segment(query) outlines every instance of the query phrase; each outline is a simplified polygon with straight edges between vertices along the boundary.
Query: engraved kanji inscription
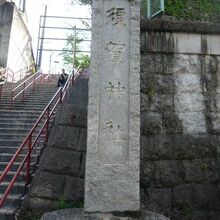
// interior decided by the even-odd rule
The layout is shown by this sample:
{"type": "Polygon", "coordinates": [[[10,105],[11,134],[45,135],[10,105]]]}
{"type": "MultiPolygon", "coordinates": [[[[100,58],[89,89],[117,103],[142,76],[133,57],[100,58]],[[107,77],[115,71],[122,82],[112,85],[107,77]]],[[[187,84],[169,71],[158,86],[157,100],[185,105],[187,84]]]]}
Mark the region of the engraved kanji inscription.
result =
{"type": "Polygon", "coordinates": [[[113,97],[111,96],[113,95],[119,97],[119,98],[124,95],[124,94],[126,87],[121,85],[121,82],[117,82],[117,85],[115,85],[111,82],[108,82],[109,85],[104,89],[109,93],[109,98],[113,97]]]}
{"type": "Polygon", "coordinates": [[[122,62],[123,61],[123,57],[124,49],[125,45],[123,44],[119,44],[111,42],[108,44],[107,44],[105,49],[110,53],[110,57],[111,61],[116,62],[114,63],[118,62],[122,62]]]}
{"type": "Polygon", "coordinates": [[[112,7],[112,8],[106,11],[108,19],[109,17],[113,23],[113,25],[122,24],[126,24],[124,23],[125,9],[123,8],[118,8],[112,7]]]}
{"type": "Polygon", "coordinates": [[[121,129],[121,125],[119,124],[114,124],[114,122],[113,121],[109,121],[104,124],[107,125],[103,128],[107,130],[113,134],[114,133],[115,135],[115,132],[119,131],[121,129]]]}

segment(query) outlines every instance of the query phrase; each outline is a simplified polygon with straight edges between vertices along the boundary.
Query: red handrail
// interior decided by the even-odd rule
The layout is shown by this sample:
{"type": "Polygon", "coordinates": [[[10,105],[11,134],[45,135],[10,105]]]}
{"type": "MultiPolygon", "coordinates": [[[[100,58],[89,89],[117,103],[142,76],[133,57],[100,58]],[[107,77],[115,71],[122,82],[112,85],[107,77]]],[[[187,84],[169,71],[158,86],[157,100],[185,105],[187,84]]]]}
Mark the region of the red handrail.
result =
{"type": "Polygon", "coordinates": [[[35,89],[36,81],[42,77],[42,72],[40,69],[39,71],[32,75],[23,82],[16,87],[16,88],[11,91],[10,108],[11,110],[13,106],[13,101],[16,99],[22,94],[22,100],[24,100],[25,92],[33,83],[33,90],[35,89]],[[30,82],[28,84],[28,81],[32,81],[30,82]],[[18,90],[21,89],[21,91],[18,90]],[[17,90],[17,95],[16,93],[17,90]]]}
{"type": "Polygon", "coordinates": [[[26,164],[26,183],[27,185],[30,181],[30,164],[31,154],[38,141],[41,136],[45,131],[45,141],[47,144],[49,133],[49,125],[50,119],[58,105],[62,103],[65,99],[67,94],[67,92],[74,79],[73,75],[70,75],[67,80],[63,88],[60,87],[57,91],[35,123],[24,140],[4,170],[0,177],[0,184],[2,183],[13,165],[16,160],[21,153],[21,152],[28,143],[28,152],[25,156],[23,160],[20,164],[16,172],[7,188],[2,197],[0,201],[0,208],[2,207],[15,182],[23,169],[25,164],[26,164]],[[33,133],[37,131],[36,130],[37,126],[41,123],[44,118],[43,124],[40,129],[35,138],[34,140],[33,133]]]}

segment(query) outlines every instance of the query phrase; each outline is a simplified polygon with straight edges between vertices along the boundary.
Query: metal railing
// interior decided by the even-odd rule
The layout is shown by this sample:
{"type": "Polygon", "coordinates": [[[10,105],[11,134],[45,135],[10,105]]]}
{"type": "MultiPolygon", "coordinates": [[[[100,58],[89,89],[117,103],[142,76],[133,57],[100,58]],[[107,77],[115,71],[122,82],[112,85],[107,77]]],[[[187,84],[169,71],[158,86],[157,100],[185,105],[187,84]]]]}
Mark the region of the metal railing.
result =
{"type": "Polygon", "coordinates": [[[14,81],[14,77],[15,73],[9,68],[3,68],[5,69],[1,69],[0,72],[0,81],[1,79],[0,86],[0,99],[1,101],[3,90],[3,85],[7,80],[10,76],[12,82],[14,81]]]}
{"type": "Polygon", "coordinates": [[[16,72],[17,73],[15,74],[20,76],[20,80],[27,76],[29,72],[30,73],[36,72],[35,71],[35,63],[33,63],[29,65],[28,66],[21,69],[16,72]]]}
{"type": "Polygon", "coordinates": [[[15,174],[6,189],[0,201],[0,208],[2,207],[4,203],[12,189],[16,181],[24,167],[26,166],[25,178],[26,184],[30,184],[31,156],[33,151],[35,147],[38,143],[42,137],[46,139],[45,140],[46,144],[48,142],[49,132],[49,128],[50,120],[59,104],[60,104],[64,101],[65,101],[68,90],[71,85],[73,85],[74,81],[73,75],[70,75],[67,80],[63,88],[61,86],[58,90],[45,108],[40,116],[16,152],[8,164],[0,177],[0,184],[4,181],[15,162],[21,154],[24,149],[27,149],[28,151],[21,162],[19,162],[19,166],[17,169],[15,174]],[[40,128],[38,127],[41,126],[40,128]]]}
{"type": "Polygon", "coordinates": [[[7,81],[13,82],[11,83],[15,82],[16,75],[19,74],[21,76],[22,73],[25,73],[25,76],[27,76],[27,72],[28,73],[30,69],[34,67],[34,63],[30,65],[17,71],[18,72],[15,72],[10,68],[9,67],[1,69],[0,72],[0,81],[1,79],[0,86],[0,100],[1,100],[3,89],[2,85],[7,81]],[[9,79],[10,77],[10,81],[9,79]]]}
{"type": "Polygon", "coordinates": [[[11,78],[11,81],[14,82],[14,79],[15,75],[14,71],[13,71],[9,68],[4,68],[0,70],[0,79],[4,78],[4,79],[6,82],[8,78],[11,78]]]}
{"type": "MultiPolygon", "coordinates": [[[[177,20],[194,21],[209,22],[220,23],[220,0],[168,0],[164,0],[164,4],[165,6],[163,14],[174,18],[177,20]]],[[[149,16],[149,6],[151,3],[151,10],[150,15],[157,14],[160,10],[160,5],[162,0],[142,0],[141,3],[141,17],[144,18],[149,18],[153,16],[149,16]]]]}
{"type": "Polygon", "coordinates": [[[36,82],[36,81],[41,79],[42,75],[42,71],[40,69],[39,71],[32,75],[23,82],[16,87],[16,88],[11,91],[10,108],[11,110],[13,107],[13,103],[15,100],[16,99],[21,95],[22,95],[22,101],[24,101],[25,95],[25,91],[32,85],[33,85],[32,89],[35,90],[36,82]]]}

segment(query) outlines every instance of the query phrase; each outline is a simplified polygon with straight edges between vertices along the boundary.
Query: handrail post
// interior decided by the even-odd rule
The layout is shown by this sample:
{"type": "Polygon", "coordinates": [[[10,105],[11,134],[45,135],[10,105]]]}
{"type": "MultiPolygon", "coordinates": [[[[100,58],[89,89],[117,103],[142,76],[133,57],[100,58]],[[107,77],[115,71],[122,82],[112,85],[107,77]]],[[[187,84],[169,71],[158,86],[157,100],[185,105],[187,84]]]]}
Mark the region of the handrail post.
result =
{"type": "Polygon", "coordinates": [[[32,141],[32,132],[30,136],[29,135],[28,144],[28,155],[26,163],[26,184],[29,184],[30,180],[30,167],[31,155],[32,141]]]}
{"type": "Polygon", "coordinates": [[[43,75],[44,74],[40,73],[41,75],[40,80],[40,84],[44,84],[42,83],[43,81],[43,75]]]}
{"type": "Polygon", "coordinates": [[[60,90],[60,103],[62,103],[63,94],[62,87],[60,90]]]}
{"type": "Polygon", "coordinates": [[[1,84],[0,87],[0,100],[1,102],[2,95],[2,91],[3,89],[1,84]]]}
{"type": "Polygon", "coordinates": [[[12,91],[11,94],[10,106],[10,110],[12,110],[13,105],[13,101],[14,91],[12,91]]]}
{"type": "Polygon", "coordinates": [[[72,77],[72,85],[71,83],[72,87],[74,84],[74,79],[75,81],[74,76],[73,74],[72,77]]]}
{"type": "Polygon", "coordinates": [[[23,92],[22,97],[22,101],[24,101],[25,91],[25,87],[26,83],[24,81],[23,92]]]}
{"type": "Polygon", "coordinates": [[[35,91],[35,87],[36,79],[36,73],[34,76],[33,89],[33,91],[35,91]]]}
{"type": "Polygon", "coordinates": [[[46,129],[45,142],[47,143],[48,142],[49,134],[49,126],[50,112],[50,106],[48,106],[46,113],[46,119],[47,117],[46,122],[46,129]]]}

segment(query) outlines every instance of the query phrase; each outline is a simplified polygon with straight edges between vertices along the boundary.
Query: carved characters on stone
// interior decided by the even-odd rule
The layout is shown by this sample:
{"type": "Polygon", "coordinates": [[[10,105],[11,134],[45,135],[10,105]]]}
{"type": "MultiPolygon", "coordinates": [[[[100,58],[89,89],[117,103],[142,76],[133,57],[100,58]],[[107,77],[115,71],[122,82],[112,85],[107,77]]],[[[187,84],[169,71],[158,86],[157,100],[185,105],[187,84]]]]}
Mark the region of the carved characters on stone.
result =
{"type": "Polygon", "coordinates": [[[121,124],[119,120],[112,119],[112,120],[105,122],[105,126],[103,130],[104,130],[105,134],[103,137],[104,141],[102,142],[102,146],[100,154],[102,164],[125,164],[128,160],[128,148],[127,150],[128,142],[128,138],[127,134],[121,124]]]}
{"type": "Polygon", "coordinates": [[[123,96],[125,92],[126,87],[121,85],[121,82],[117,82],[117,85],[113,84],[115,83],[109,82],[108,81],[108,85],[105,89],[107,93],[108,91],[110,100],[111,99],[113,94],[116,97],[121,98],[121,96],[123,96]]]}
{"type": "Polygon", "coordinates": [[[121,125],[119,124],[114,124],[114,122],[113,121],[109,121],[105,123],[106,127],[105,125],[104,129],[107,129],[109,133],[110,131],[112,134],[116,134],[114,133],[120,131],[121,127],[121,125]]]}
{"type": "Polygon", "coordinates": [[[125,19],[124,20],[125,14],[125,10],[124,8],[120,8],[112,7],[112,8],[106,11],[107,17],[107,18],[111,18],[110,19],[113,23],[113,25],[125,25],[124,21],[125,19]]]}
{"type": "Polygon", "coordinates": [[[114,62],[115,63],[122,62],[123,60],[123,56],[124,52],[125,44],[120,44],[111,42],[107,44],[105,50],[107,50],[110,54],[110,60],[114,62]]]}

